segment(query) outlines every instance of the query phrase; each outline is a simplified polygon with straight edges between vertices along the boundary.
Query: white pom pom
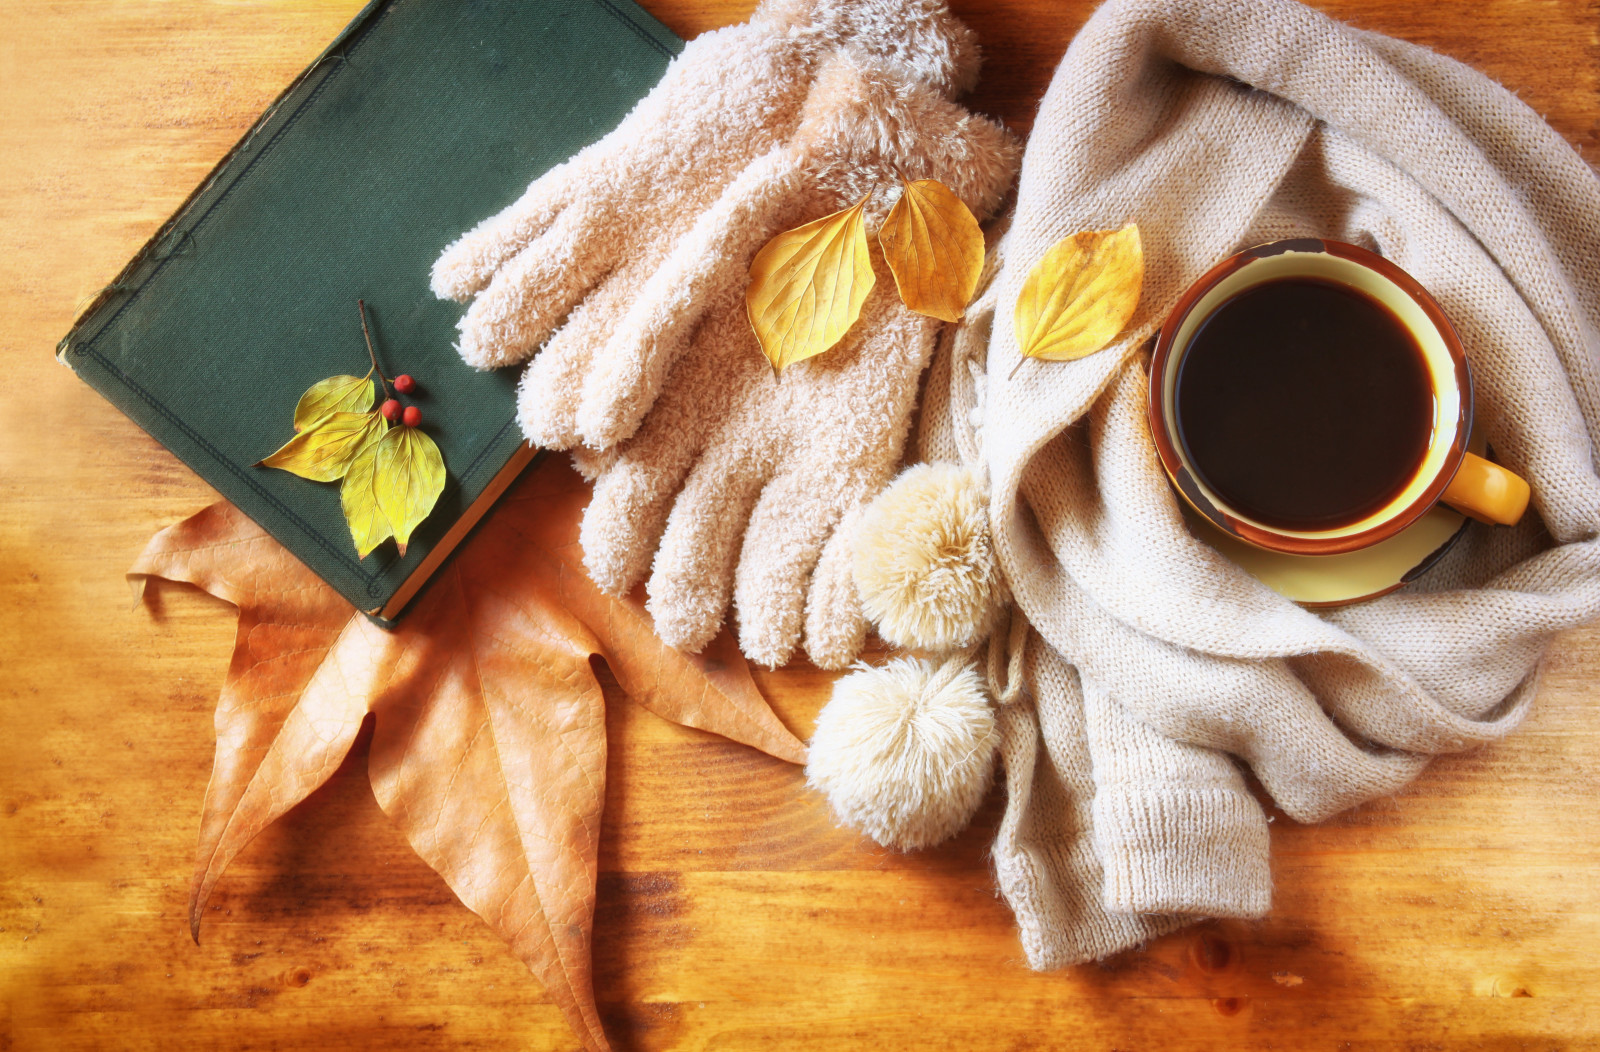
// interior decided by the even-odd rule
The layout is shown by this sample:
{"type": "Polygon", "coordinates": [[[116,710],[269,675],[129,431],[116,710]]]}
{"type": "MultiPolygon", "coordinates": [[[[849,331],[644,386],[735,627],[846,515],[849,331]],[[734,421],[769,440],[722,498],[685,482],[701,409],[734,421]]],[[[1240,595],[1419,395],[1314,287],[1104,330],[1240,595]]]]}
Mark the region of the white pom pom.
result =
{"type": "Polygon", "coordinates": [[[987,496],[973,471],[958,464],[918,464],[906,470],[865,510],[855,538],[853,572],[863,609],[885,641],[916,650],[946,650],[970,646],[986,636],[1006,595],[991,543],[987,514],[987,496]]]}
{"type": "Polygon", "coordinates": [[[888,847],[909,851],[939,843],[965,828],[991,785],[998,737],[993,713],[971,661],[954,656],[941,664],[914,658],[895,658],[879,668],[864,665],[836,682],[831,700],[820,714],[809,752],[808,783],[826,796],[840,821],[888,847]]]}

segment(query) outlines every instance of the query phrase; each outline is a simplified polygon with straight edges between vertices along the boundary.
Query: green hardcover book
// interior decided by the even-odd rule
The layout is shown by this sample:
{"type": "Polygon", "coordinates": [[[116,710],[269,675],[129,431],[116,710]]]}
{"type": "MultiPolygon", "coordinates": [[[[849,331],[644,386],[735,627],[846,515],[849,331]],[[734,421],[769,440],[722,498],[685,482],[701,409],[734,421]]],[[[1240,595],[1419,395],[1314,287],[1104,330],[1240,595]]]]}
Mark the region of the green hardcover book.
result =
{"type": "Polygon", "coordinates": [[[610,131],[660,77],[683,43],[630,0],[380,0],[369,5],[283,94],[76,323],[57,351],[60,358],[357,606],[380,621],[391,621],[533,456],[514,422],[516,372],[480,373],[464,364],[453,349],[461,306],[437,300],[427,286],[432,260],[459,234],[516,199],[532,178],[610,131]],[[445,458],[447,487],[402,558],[391,540],[360,560],[340,508],[338,487],[255,465],[292,435],[291,414],[302,391],[320,379],[369,369],[356,300],[364,299],[378,360],[384,374],[410,373],[420,382],[415,401],[445,458]]]}

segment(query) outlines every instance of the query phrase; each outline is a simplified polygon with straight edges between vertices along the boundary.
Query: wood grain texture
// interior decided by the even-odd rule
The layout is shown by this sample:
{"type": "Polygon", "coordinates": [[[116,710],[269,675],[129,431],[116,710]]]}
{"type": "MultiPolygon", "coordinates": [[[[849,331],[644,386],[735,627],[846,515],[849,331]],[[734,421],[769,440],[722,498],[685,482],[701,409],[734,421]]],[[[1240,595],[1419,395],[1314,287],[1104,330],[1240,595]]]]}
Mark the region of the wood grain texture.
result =
{"type": "MultiPolygon", "coordinates": [[[[206,486],[51,358],[75,313],[161,223],[265,106],[358,9],[362,0],[3,0],[0,4],[0,711],[0,1049],[560,1049],[576,1044],[533,978],[384,821],[366,784],[364,742],[329,785],[247,848],[218,889],[202,946],[188,942],[184,899],[213,742],[211,715],[233,641],[232,609],[189,588],[154,586],[150,608],[132,611],[122,575],[152,532],[215,499],[206,486]]],[[[1098,965],[1045,975],[1029,973],[985,859],[998,802],[957,842],[917,856],[895,856],[836,829],[795,768],[647,714],[608,684],[609,769],[596,934],[596,981],[607,1028],[619,1049],[1600,1048],[1600,746],[1600,629],[1569,634],[1554,649],[1531,721],[1503,744],[1436,763],[1411,789],[1316,828],[1274,820],[1275,912],[1264,922],[1207,924],[1098,965]]],[[[1329,0],[1330,13],[1470,61],[1515,89],[1593,162],[1600,161],[1600,1],[1494,0],[1470,4],[1329,0]]],[[[1055,63],[1092,6],[1081,0],[955,0],[984,42],[989,62],[974,105],[1026,131],[1055,63]]],[[[831,677],[799,665],[761,677],[789,727],[807,734],[831,677]]],[[[734,0],[645,0],[683,36],[745,17],[751,4],[734,0]]]]}

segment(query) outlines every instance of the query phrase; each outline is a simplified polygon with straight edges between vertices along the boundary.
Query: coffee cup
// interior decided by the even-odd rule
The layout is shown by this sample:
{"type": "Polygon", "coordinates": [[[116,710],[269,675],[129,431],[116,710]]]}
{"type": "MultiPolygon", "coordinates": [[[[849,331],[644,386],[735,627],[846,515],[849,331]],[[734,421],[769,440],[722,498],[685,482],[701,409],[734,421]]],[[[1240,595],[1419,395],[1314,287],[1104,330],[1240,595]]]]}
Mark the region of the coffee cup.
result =
{"type": "Polygon", "coordinates": [[[1214,267],[1182,295],[1161,329],[1150,370],[1150,425],[1160,461],[1176,489],[1198,514],[1227,533],[1259,548],[1299,555],[1329,555],[1355,551],[1388,539],[1418,521],[1440,502],[1483,522],[1513,525],[1526,510],[1530,489],[1525,479],[1467,450],[1473,426],[1472,377],[1459,337],[1438,305],[1417,281],[1383,257],[1354,245],[1318,239],[1292,239],[1247,249],[1214,267]]]}

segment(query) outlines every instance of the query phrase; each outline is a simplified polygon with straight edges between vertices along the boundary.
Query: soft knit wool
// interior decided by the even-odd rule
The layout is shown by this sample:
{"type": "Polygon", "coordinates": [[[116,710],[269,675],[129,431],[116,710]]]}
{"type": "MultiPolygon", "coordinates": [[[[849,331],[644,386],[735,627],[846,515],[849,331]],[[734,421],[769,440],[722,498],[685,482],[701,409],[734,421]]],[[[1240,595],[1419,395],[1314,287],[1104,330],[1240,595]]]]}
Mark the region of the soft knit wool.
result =
{"type": "Polygon", "coordinates": [[[743,304],[749,261],[772,236],[855,203],[875,188],[867,226],[873,230],[897,197],[900,178],[938,178],[981,216],[988,216],[1011,181],[1019,150],[1006,130],[951,103],[941,93],[855,52],[842,51],[819,73],[793,140],[752,163],[673,249],[650,279],[613,340],[632,340],[638,352],[595,364],[614,392],[644,392],[664,372],[654,396],[619,393],[608,402],[621,415],[651,407],[633,437],[585,465],[599,474],[581,532],[587,568],[598,585],[623,594],[648,572],[648,608],[664,641],[695,651],[715,636],[732,598],[743,652],[761,664],[780,665],[789,659],[805,628],[807,652],[818,665],[841,668],[858,650],[865,631],[844,555],[823,553],[841,520],[883,488],[898,465],[919,381],[941,323],[905,309],[888,278],[878,280],[856,324],[836,348],[776,374],[759,350],[743,304]]]}
{"type": "Polygon", "coordinates": [[[788,660],[807,622],[808,651],[825,668],[847,665],[866,634],[844,549],[819,551],[836,524],[873,495],[897,463],[911,401],[935,323],[894,307],[879,288],[848,341],[822,361],[792,369],[783,388],[750,371],[762,359],[734,294],[756,249],[780,230],[847,205],[877,186],[872,215],[880,221],[904,177],[941,177],[985,215],[1014,175],[1017,147],[1003,131],[943,101],[971,87],[979,64],[975,40],[938,0],[766,0],[750,22],[691,41],[660,83],[614,133],[539,179],[520,200],[449,247],[433,267],[434,291],[472,304],[460,323],[460,351],[471,364],[490,368],[524,360],[543,344],[519,387],[519,419],[530,440],[549,448],[570,449],[584,474],[601,478],[584,530],[588,570],[603,587],[622,593],[644,576],[660,543],[649,603],[664,640],[698,650],[721,625],[737,575],[742,644],[751,657],[772,665],[788,660]]]}
{"type": "Polygon", "coordinates": [[[1480,74],[1426,50],[1340,25],[1290,0],[1112,0],[1097,11],[1071,46],[1040,108],[997,278],[959,336],[952,367],[931,379],[929,418],[956,424],[943,449],[976,455],[990,472],[995,545],[1017,602],[1039,634],[1026,648],[1026,686],[999,718],[1009,797],[995,859],[1033,965],[1051,967],[1110,953],[1173,921],[1141,915],[1249,915],[1264,907],[1269,889],[1263,817],[1223,754],[1243,759],[1286,813],[1310,822],[1405,786],[1436,753],[1466,749],[1510,733],[1525,715],[1549,638],[1600,614],[1600,484],[1593,457],[1600,419],[1600,181],[1575,152],[1518,100],[1480,74]],[[1518,528],[1473,527],[1437,567],[1393,596],[1330,612],[1312,613],[1281,598],[1189,534],[1148,438],[1144,344],[1186,286],[1218,260],[1247,245],[1285,236],[1328,236],[1376,248],[1418,278],[1456,324],[1475,372],[1478,419],[1498,459],[1532,482],[1534,509],[1518,528]],[[1059,237],[1139,222],[1148,267],[1140,310],[1115,346],[1074,363],[1019,362],[1010,316],[1025,275],[1059,237]]]}
{"type": "MultiPolygon", "coordinates": [[[[989,640],[988,680],[995,702],[1008,801],[993,850],[1001,889],[1017,916],[1023,946],[1032,967],[1047,970],[1101,958],[1203,917],[1259,918],[1271,905],[1267,822],[1233,762],[1220,752],[1175,741],[1139,722],[1044,642],[1014,605],[989,640]]],[[[979,350],[994,300],[992,286],[975,305],[977,326],[960,332],[935,359],[927,377],[916,451],[926,461],[980,463],[987,376],[969,354],[979,350]]]]}

